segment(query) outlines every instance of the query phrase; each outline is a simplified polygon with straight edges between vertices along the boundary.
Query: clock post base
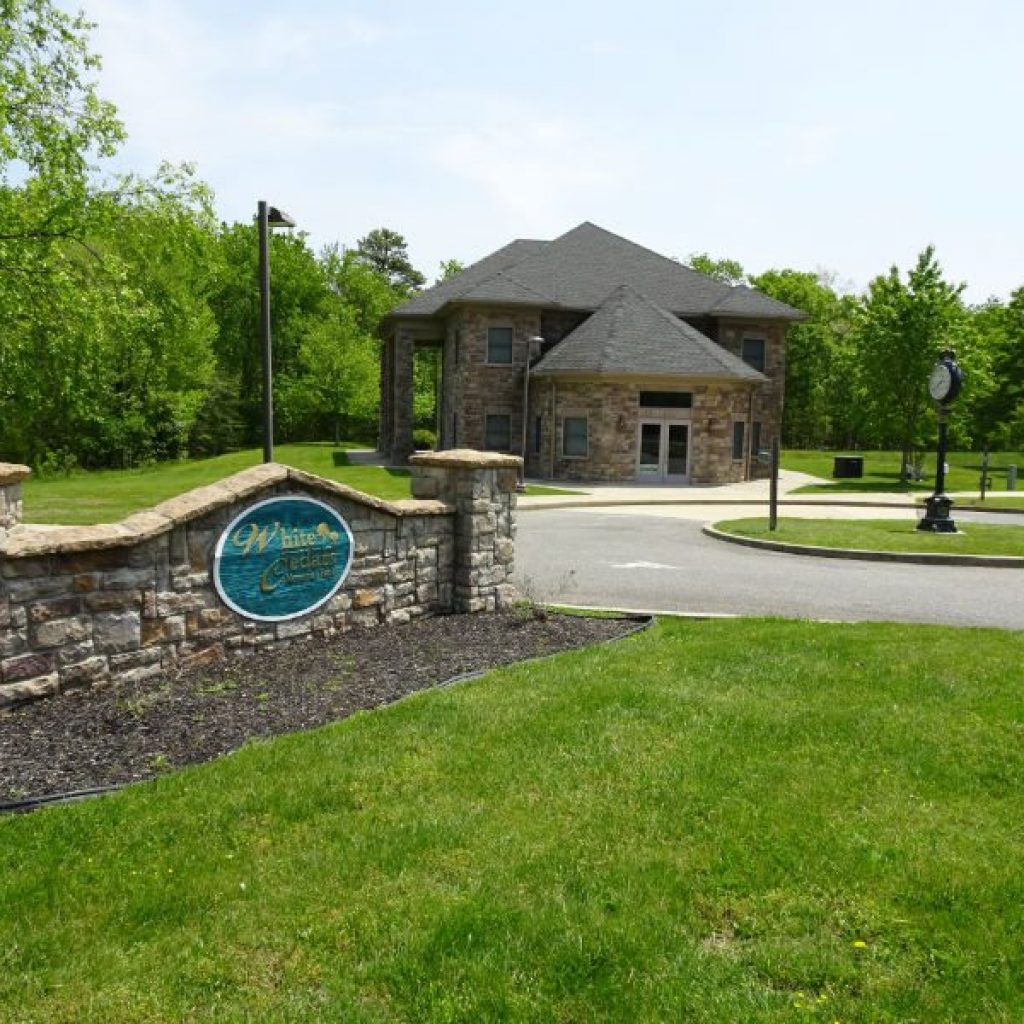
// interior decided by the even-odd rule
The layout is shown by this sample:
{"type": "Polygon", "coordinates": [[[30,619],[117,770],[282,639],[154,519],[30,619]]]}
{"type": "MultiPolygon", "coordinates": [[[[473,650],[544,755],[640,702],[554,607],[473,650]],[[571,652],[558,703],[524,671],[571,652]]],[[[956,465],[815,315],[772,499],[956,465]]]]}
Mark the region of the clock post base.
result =
{"type": "Polygon", "coordinates": [[[944,494],[933,494],[925,500],[926,514],[918,523],[917,530],[938,533],[958,533],[955,522],[950,515],[950,509],[953,503],[951,498],[944,494]]]}

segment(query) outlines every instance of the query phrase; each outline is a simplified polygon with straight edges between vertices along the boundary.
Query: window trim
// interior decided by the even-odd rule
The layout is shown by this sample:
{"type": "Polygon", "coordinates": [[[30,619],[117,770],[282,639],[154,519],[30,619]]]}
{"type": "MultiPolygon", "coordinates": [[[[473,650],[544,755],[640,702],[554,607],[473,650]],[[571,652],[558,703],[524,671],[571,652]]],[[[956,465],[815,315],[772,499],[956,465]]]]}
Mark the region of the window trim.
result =
{"type": "Polygon", "coordinates": [[[568,414],[562,416],[561,435],[561,456],[565,459],[585,459],[589,457],[589,415],[568,414]],[[570,453],[566,451],[566,432],[569,421],[582,421],[584,425],[583,439],[584,443],[584,452],[570,453]]]}
{"type": "Polygon", "coordinates": [[[511,451],[512,441],[512,416],[511,412],[489,411],[484,414],[484,426],[483,447],[485,451],[503,452],[506,453],[511,451]],[[491,447],[488,443],[488,421],[493,418],[504,418],[508,423],[508,444],[503,447],[491,447]]]}
{"type": "Polygon", "coordinates": [[[509,367],[515,365],[515,330],[514,325],[506,324],[491,324],[487,326],[486,344],[485,353],[485,365],[494,366],[509,367]],[[495,361],[491,359],[491,332],[495,330],[509,331],[510,335],[509,344],[509,359],[506,361],[495,361]]]}
{"type": "Polygon", "coordinates": [[[767,362],[767,353],[768,347],[767,340],[764,336],[754,335],[744,335],[741,340],[740,347],[740,357],[745,364],[762,373],[766,372],[767,362]],[[761,354],[760,365],[747,359],[744,350],[748,342],[756,342],[760,343],[761,349],[761,354]]]}
{"type": "Polygon", "coordinates": [[[742,462],[746,460],[747,423],[745,418],[738,418],[733,420],[733,425],[731,443],[731,460],[734,462],[742,462]],[[737,446],[740,450],[737,456],[737,446]]]}

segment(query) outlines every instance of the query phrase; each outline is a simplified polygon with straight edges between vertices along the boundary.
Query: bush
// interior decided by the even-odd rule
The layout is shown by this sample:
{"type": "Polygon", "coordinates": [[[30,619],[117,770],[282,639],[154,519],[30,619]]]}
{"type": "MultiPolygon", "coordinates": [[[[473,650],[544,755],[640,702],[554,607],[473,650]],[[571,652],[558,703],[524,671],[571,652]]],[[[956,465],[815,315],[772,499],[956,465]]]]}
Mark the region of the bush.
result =
{"type": "Polygon", "coordinates": [[[427,429],[417,429],[413,431],[413,442],[416,450],[435,450],[437,442],[437,436],[435,431],[427,429]]]}

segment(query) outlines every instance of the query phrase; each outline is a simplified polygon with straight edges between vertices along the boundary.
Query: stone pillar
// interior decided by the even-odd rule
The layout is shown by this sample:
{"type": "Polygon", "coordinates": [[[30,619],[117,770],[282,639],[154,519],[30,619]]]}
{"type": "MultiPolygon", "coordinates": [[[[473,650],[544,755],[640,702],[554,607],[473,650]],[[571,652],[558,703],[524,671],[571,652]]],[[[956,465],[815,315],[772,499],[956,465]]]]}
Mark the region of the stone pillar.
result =
{"type": "Polygon", "coordinates": [[[7,532],[21,521],[22,513],[21,481],[30,475],[31,470],[27,466],[0,462],[0,541],[4,538],[7,532]]]}
{"type": "Polygon", "coordinates": [[[381,342],[380,359],[380,395],[378,441],[378,452],[390,459],[393,443],[393,338],[386,338],[381,342]]]}
{"type": "Polygon", "coordinates": [[[453,612],[495,611],[508,608],[516,598],[512,577],[514,559],[516,491],[522,460],[516,456],[462,449],[418,454],[409,459],[412,469],[412,493],[415,498],[440,500],[455,507],[453,585],[453,612]]]}
{"type": "Polygon", "coordinates": [[[399,327],[393,341],[393,352],[391,404],[393,429],[391,455],[392,464],[404,464],[414,451],[413,436],[413,367],[415,347],[414,339],[399,327]]]}

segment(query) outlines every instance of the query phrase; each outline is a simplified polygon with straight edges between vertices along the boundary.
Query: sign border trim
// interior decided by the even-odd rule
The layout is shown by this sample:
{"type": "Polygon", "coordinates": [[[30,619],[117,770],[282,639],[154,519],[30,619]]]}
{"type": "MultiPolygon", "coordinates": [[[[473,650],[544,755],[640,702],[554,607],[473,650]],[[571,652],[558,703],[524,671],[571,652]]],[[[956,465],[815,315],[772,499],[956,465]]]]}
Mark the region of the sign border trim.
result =
{"type": "Polygon", "coordinates": [[[270,497],[248,506],[235,516],[223,530],[216,544],[211,575],[215,591],[222,601],[235,612],[245,618],[265,622],[282,622],[302,617],[320,608],[336,594],[346,580],[354,558],[355,544],[354,537],[347,521],[337,509],[322,500],[301,494],[285,494],[270,497]],[[236,525],[256,509],[279,501],[303,501],[313,503],[328,511],[342,524],[349,541],[348,558],[340,577],[331,590],[316,603],[300,611],[278,616],[260,615],[240,607],[225,593],[221,583],[220,568],[224,546],[236,525]]]}

